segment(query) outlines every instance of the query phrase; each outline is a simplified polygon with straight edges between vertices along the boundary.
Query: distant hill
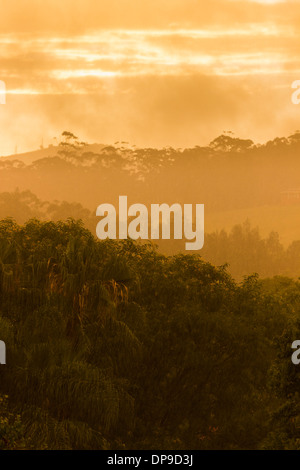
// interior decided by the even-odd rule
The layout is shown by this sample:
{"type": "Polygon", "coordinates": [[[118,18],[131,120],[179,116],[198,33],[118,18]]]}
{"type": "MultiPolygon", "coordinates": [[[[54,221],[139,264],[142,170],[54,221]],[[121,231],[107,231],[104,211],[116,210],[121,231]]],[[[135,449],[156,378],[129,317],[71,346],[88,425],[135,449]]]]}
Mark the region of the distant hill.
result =
{"type": "Polygon", "coordinates": [[[7,161],[11,160],[12,161],[17,160],[22,161],[26,164],[30,164],[39,159],[44,158],[51,157],[56,155],[58,150],[58,146],[49,146],[49,147],[36,150],[28,152],[18,154],[14,154],[4,157],[0,157],[2,162],[3,161],[7,161]]]}
{"type": "MultiPolygon", "coordinates": [[[[94,215],[98,205],[105,202],[113,204],[117,207],[119,195],[127,195],[129,204],[142,203],[148,206],[155,203],[205,204],[205,226],[208,233],[224,229],[229,232],[233,226],[249,220],[252,226],[260,228],[263,237],[267,237],[270,231],[277,231],[284,246],[300,238],[300,185],[300,131],[286,138],[277,138],[262,145],[225,135],[217,137],[208,146],[183,149],[168,148],[138,148],[125,142],[116,142],[112,145],[87,144],[68,131],[63,131],[59,145],[21,154],[0,158],[0,193],[13,193],[18,188],[20,192],[30,190],[40,201],[56,201],[59,206],[51,217],[72,214],[76,208],[59,203],[80,204],[94,215]]],[[[51,208],[47,204],[40,217],[46,217],[51,208]]],[[[3,213],[10,215],[6,210],[4,201],[3,213]]],[[[168,242],[166,249],[173,249],[168,242]]]]}
{"type": "MultiPolygon", "coordinates": [[[[49,157],[53,157],[57,155],[60,148],[58,145],[54,146],[55,145],[49,145],[48,147],[42,148],[28,152],[9,155],[10,156],[0,157],[1,161],[16,161],[14,160],[22,161],[24,164],[29,165],[38,160],[43,159],[49,157]]],[[[95,144],[87,144],[85,147],[85,151],[95,153],[100,152],[107,145],[94,143],[95,144]]]]}

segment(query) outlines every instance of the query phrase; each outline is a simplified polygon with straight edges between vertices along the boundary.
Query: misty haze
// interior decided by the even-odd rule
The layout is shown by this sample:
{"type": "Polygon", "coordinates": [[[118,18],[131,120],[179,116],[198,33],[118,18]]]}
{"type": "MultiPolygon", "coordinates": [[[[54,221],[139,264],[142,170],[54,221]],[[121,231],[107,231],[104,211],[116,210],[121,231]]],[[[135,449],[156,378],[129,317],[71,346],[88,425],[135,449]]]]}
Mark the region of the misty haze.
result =
{"type": "Polygon", "coordinates": [[[249,449],[300,450],[299,366],[297,345],[300,337],[300,176],[299,84],[300,0],[75,0],[1,0],[0,25],[0,450],[68,450],[149,451],[242,450],[249,449]],[[187,251],[180,223],[194,236],[198,219],[185,221],[181,208],[205,206],[204,241],[201,229],[194,250],[187,251]],[[125,211],[118,210],[119,197],[127,195],[128,208],[139,202],[145,215],[142,239],[138,239],[138,224],[130,226],[132,237],[126,238],[125,211]],[[164,237],[159,237],[158,223],[153,227],[152,206],[177,204],[180,209],[170,220],[164,237]],[[111,204],[113,217],[112,238],[105,238],[98,226],[101,204],[111,204]],[[113,239],[118,225],[121,238],[113,239]]]}

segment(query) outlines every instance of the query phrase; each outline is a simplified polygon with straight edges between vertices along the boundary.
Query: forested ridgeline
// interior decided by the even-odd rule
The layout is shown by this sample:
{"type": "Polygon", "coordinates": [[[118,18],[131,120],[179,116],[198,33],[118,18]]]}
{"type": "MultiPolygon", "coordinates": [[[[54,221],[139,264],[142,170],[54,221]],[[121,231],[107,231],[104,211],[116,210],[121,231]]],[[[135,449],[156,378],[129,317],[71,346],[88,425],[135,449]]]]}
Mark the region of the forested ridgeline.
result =
{"type": "Polygon", "coordinates": [[[64,131],[59,145],[38,151],[36,157],[24,154],[0,159],[0,170],[1,190],[12,192],[17,186],[22,190],[30,189],[42,200],[79,201],[91,210],[102,202],[116,203],[120,194],[126,194],[131,201],[147,204],[164,202],[169,203],[205,203],[207,212],[256,207],[264,205],[280,204],[283,191],[300,187],[299,175],[300,171],[299,151],[300,147],[300,132],[298,131],[288,137],[277,138],[264,144],[255,144],[251,139],[241,139],[228,134],[217,137],[209,145],[183,149],[165,148],[139,148],[120,142],[109,146],[93,145],[82,142],[71,133],[64,131]]]}
{"type": "Polygon", "coordinates": [[[8,219],[0,222],[0,339],[6,343],[8,364],[0,366],[0,448],[65,449],[224,449],[299,448],[298,369],[291,361],[291,342],[299,338],[300,282],[282,277],[260,280],[256,274],[236,283],[223,267],[215,267],[196,255],[162,256],[152,245],[130,241],[99,241],[79,222],[42,222],[33,220],[21,226],[8,219]]]}

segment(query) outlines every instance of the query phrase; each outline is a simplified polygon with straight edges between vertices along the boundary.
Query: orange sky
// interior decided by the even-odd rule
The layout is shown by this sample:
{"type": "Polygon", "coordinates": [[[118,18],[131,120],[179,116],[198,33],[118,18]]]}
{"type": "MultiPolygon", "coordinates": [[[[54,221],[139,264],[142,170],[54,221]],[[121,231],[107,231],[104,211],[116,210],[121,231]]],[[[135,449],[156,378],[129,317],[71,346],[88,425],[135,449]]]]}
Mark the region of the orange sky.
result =
{"type": "Polygon", "coordinates": [[[225,130],[231,130],[238,136],[261,141],[280,135],[287,135],[299,128],[300,107],[291,103],[291,83],[300,78],[300,1],[223,0],[0,0],[0,79],[7,83],[7,105],[0,105],[0,155],[13,153],[16,144],[19,152],[39,147],[41,140],[47,145],[64,130],[70,130],[86,140],[108,143],[122,139],[141,146],[170,146],[180,147],[205,144],[225,130]]]}

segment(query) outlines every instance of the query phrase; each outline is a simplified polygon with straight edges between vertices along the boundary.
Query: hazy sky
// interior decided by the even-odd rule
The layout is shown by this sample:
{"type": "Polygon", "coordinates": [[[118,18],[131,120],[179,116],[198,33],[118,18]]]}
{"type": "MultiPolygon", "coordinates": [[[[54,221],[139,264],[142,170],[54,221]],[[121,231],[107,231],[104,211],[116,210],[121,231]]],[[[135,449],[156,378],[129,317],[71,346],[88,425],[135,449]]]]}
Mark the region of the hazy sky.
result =
{"type": "Polygon", "coordinates": [[[262,141],[281,135],[288,135],[300,127],[300,107],[291,103],[291,82],[300,79],[300,1],[225,0],[0,0],[0,80],[5,81],[7,89],[6,105],[0,105],[0,155],[13,153],[17,144],[19,152],[37,148],[43,138],[46,146],[65,130],[70,130],[85,140],[110,144],[118,140],[128,141],[139,146],[167,146],[181,147],[206,144],[225,130],[233,131],[236,136],[262,141]]]}

